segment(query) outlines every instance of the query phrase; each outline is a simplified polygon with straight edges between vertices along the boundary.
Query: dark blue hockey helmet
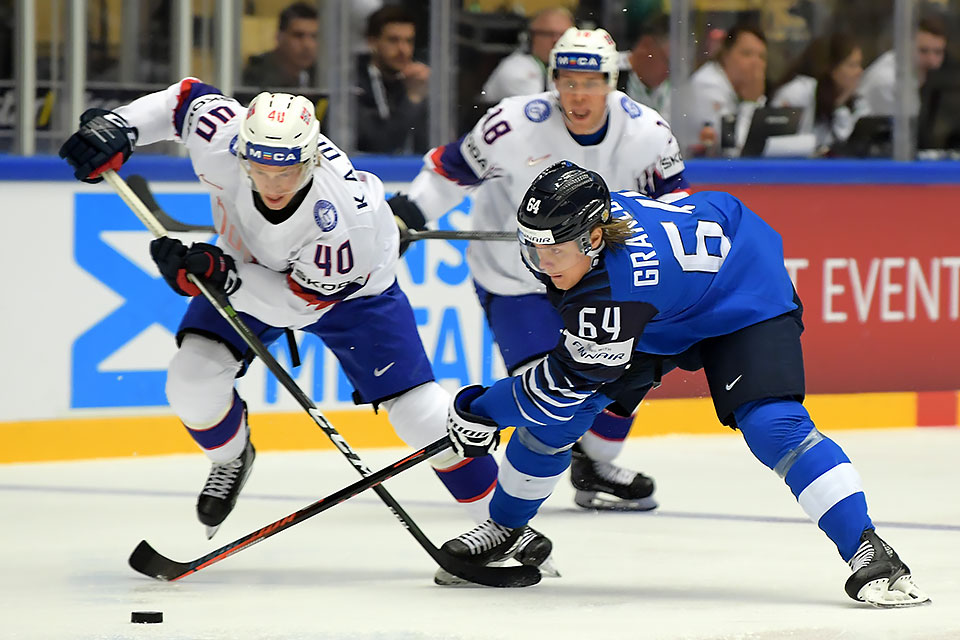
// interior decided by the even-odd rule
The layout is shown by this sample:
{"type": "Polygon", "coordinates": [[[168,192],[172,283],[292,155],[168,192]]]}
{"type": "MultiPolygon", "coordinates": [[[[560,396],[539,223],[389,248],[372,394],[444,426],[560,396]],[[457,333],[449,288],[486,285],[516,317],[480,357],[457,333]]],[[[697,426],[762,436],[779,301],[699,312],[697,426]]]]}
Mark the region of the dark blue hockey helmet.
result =
{"type": "Polygon", "coordinates": [[[569,161],[564,160],[551,165],[534,180],[521,201],[517,215],[519,239],[523,248],[524,259],[531,267],[540,271],[535,249],[536,245],[548,245],[576,241],[583,254],[594,257],[600,252],[591,246],[590,235],[594,227],[610,221],[610,192],[602,177],[595,172],[584,169],[569,161]]]}

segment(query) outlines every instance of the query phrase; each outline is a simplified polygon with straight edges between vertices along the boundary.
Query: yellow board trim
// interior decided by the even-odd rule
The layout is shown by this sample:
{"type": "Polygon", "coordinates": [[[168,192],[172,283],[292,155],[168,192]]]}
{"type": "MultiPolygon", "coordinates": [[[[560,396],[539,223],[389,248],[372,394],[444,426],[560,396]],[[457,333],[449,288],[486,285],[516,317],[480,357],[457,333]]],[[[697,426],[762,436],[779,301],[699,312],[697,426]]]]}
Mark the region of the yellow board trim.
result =
{"type": "MultiPolygon", "coordinates": [[[[174,416],[66,419],[45,421],[0,422],[0,463],[12,463],[197,453],[198,448],[174,416]]],[[[916,425],[917,394],[913,392],[815,395],[808,397],[805,404],[820,430],[905,427],[916,425]]],[[[638,411],[637,423],[630,437],[676,434],[710,434],[733,433],[717,421],[710,398],[692,399],[655,399],[644,402],[638,411]]],[[[259,451],[329,449],[334,446],[303,412],[252,414],[250,421],[259,451]]],[[[329,412],[326,416],[352,447],[358,449],[402,446],[383,412],[350,410],[329,412]]]]}

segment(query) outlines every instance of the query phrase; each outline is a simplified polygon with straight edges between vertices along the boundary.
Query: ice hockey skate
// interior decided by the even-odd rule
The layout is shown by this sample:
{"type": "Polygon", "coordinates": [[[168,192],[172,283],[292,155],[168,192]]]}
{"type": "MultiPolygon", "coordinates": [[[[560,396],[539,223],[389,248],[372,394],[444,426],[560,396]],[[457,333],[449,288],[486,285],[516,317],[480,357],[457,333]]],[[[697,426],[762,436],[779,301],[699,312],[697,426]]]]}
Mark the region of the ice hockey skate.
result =
{"type": "Polygon", "coordinates": [[[593,460],[586,455],[578,443],[572,447],[571,481],[576,491],[574,500],[577,505],[585,509],[631,511],[648,511],[656,508],[658,504],[653,497],[655,486],[653,479],[641,473],[632,471],[610,463],[593,460]]]}
{"type": "Polygon", "coordinates": [[[243,451],[236,459],[223,464],[213,463],[209,476],[198,498],[197,507],[198,518],[206,527],[207,538],[211,539],[234,507],[239,494],[251,471],[256,452],[249,439],[243,451]]]}
{"type": "MultiPolygon", "coordinates": [[[[512,559],[523,565],[538,567],[543,574],[553,577],[559,577],[551,556],[552,542],[543,534],[528,526],[515,529],[504,527],[489,519],[473,529],[445,543],[441,549],[453,556],[472,563],[497,566],[502,566],[512,559]]],[[[471,584],[439,567],[434,577],[434,583],[443,586],[471,584]]]]}
{"type": "Polygon", "coordinates": [[[861,544],[849,563],[853,573],[846,582],[845,587],[846,593],[855,600],[883,608],[913,606],[930,602],[930,598],[914,584],[908,565],[902,562],[894,550],[876,534],[874,529],[866,529],[861,536],[861,544]]]}

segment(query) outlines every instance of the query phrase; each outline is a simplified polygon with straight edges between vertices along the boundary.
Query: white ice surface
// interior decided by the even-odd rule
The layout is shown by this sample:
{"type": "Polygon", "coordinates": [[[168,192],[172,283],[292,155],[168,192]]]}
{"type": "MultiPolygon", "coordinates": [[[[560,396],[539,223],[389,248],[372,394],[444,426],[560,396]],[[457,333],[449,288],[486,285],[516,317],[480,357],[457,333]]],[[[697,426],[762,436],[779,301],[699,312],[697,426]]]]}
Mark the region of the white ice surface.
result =
{"type": "MultiPolygon", "coordinates": [[[[630,440],[621,460],[656,477],[661,508],[649,514],[594,514],[575,509],[569,484],[564,480],[533,523],[555,541],[555,559],[564,576],[527,589],[443,588],[432,585],[433,563],[373,493],[365,493],[178,582],[163,583],[135,574],[126,564],[127,555],[143,537],[169,557],[183,561],[195,559],[354,481],[357,474],[337,452],[261,453],[237,508],[212,541],[207,542],[192,509],[209,467],[200,455],[67,463],[0,466],[0,639],[97,638],[107,639],[426,638],[640,638],[741,639],[960,638],[960,430],[954,428],[833,432],[860,471],[877,531],[900,553],[934,603],[912,609],[878,610],[848,600],[842,588],[849,571],[825,536],[807,520],[781,480],[757,463],[737,436],[676,436],[630,440]],[[130,624],[133,610],[162,610],[163,624],[130,624]]],[[[437,545],[471,526],[423,464],[388,482],[387,487],[437,545]]],[[[401,449],[360,452],[374,470],[403,456],[401,449]]]]}

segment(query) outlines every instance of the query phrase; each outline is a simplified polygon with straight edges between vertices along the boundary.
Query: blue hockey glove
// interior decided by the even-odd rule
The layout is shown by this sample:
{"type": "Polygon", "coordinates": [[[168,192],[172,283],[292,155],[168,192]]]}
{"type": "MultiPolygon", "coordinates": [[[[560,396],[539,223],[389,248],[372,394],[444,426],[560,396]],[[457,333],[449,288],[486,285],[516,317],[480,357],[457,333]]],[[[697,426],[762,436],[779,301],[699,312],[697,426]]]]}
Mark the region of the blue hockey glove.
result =
{"type": "Polygon", "coordinates": [[[109,169],[118,170],[131,155],[138,136],[137,130],[118,114],[99,108],[87,109],[81,116],[79,129],[60,147],[59,154],[75,169],[74,174],[77,179],[89,183],[97,183],[103,180],[100,174],[109,169]]]}
{"type": "Polygon", "coordinates": [[[240,287],[241,281],[237,273],[234,259],[215,246],[205,243],[195,243],[189,249],[179,240],[165,236],[152,241],[150,247],[151,255],[165,280],[176,293],[185,296],[195,296],[200,294],[199,288],[189,280],[187,274],[192,274],[202,279],[212,287],[222,290],[224,294],[229,295],[233,293],[240,287]]]}
{"type": "Polygon", "coordinates": [[[469,412],[470,403],[486,391],[485,387],[478,385],[472,385],[461,388],[453,398],[448,414],[447,428],[449,437],[457,454],[463,457],[470,458],[481,457],[490,453],[496,449],[500,441],[499,426],[493,421],[483,416],[469,412]]]}

